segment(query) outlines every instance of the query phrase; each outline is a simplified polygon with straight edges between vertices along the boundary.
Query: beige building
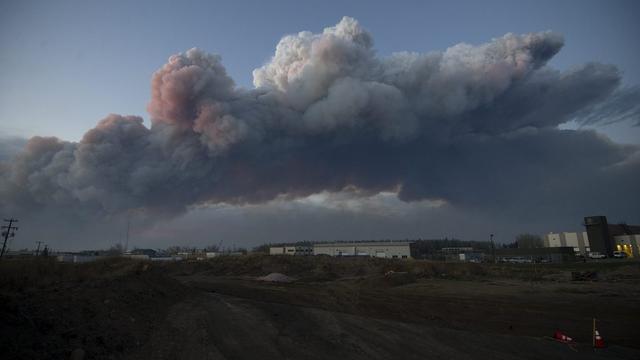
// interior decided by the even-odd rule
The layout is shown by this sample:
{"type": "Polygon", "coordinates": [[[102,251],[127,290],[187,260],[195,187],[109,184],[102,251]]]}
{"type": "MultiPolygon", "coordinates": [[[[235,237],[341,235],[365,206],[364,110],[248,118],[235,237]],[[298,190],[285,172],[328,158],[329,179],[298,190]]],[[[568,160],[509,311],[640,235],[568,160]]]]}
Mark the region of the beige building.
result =
{"type": "Polygon", "coordinates": [[[313,248],[309,246],[273,246],[275,247],[270,247],[269,252],[270,255],[313,255],[313,248]]]}
{"type": "Polygon", "coordinates": [[[617,235],[613,237],[614,239],[615,248],[614,251],[621,251],[626,253],[628,257],[636,257],[640,256],[640,234],[633,234],[631,235],[617,235]]]}
{"type": "Polygon", "coordinates": [[[383,258],[411,258],[411,242],[356,242],[354,243],[330,243],[314,244],[313,251],[314,255],[345,256],[365,256],[383,258]]]}
{"type": "Polygon", "coordinates": [[[578,254],[585,256],[590,252],[590,246],[588,238],[587,232],[562,232],[558,233],[550,233],[545,235],[544,240],[544,247],[572,247],[577,255],[578,254]]]}
{"type": "MultiPolygon", "coordinates": [[[[563,246],[573,247],[576,254],[587,255],[590,251],[590,247],[587,232],[564,232],[560,233],[550,233],[544,236],[544,247],[565,247],[563,246]]],[[[613,236],[614,247],[613,251],[621,251],[626,253],[628,257],[636,257],[640,256],[640,234],[630,234],[628,235],[617,235],[613,236]]]]}

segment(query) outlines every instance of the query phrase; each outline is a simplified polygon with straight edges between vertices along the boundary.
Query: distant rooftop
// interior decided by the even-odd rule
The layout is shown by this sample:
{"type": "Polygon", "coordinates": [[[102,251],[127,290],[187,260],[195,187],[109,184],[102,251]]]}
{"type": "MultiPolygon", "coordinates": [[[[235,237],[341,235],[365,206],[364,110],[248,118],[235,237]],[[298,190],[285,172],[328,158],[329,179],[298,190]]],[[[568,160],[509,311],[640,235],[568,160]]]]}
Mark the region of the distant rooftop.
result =
{"type": "Polygon", "coordinates": [[[372,241],[368,242],[345,242],[323,243],[317,243],[312,246],[319,247],[324,247],[347,246],[390,246],[405,245],[409,245],[413,243],[412,241],[372,241]]]}

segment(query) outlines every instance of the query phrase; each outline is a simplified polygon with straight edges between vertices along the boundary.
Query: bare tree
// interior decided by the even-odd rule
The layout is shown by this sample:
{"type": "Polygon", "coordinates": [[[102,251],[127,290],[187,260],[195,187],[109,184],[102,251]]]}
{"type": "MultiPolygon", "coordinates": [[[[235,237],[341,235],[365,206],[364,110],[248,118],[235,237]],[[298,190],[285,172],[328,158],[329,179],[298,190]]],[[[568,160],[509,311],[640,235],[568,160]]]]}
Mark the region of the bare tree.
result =
{"type": "Polygon", "coordinates": [[[111,247],[107,250],[107,254],[111,256],[116,256],[120,255],[124,253],[124,249],[122,245],[122,244],[119,243],[111,247]]]}

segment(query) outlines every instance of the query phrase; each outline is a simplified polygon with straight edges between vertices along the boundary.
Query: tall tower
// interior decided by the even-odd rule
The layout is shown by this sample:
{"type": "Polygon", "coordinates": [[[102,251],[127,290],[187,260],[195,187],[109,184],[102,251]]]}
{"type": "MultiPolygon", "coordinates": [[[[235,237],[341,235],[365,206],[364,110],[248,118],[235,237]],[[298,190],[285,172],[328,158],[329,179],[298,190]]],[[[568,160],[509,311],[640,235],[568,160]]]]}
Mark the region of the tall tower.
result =
{"type": "Polygon", "coordinates": [[[590,216],[584,218],[584,223],[589,241],[591,252],[598,252],[606,255],[610,257],[613,255],[613,247],[609,232],[609,227],[607,221],[606,216],[590,216]]]}

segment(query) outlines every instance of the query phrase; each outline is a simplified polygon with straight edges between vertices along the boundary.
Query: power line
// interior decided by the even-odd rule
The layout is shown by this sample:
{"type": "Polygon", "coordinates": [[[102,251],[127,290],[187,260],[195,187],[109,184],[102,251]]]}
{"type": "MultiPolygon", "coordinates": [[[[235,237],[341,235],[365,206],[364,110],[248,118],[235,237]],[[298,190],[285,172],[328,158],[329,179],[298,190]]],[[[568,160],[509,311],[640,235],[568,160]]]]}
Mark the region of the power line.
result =
{"type": "Polygon", "coordinates": [[[9,219],[4,219],[5,222],[8,222],[8,225],[5,225],[1,227],[2,231],[2,236],[4,236],[4,239],[2,249],[0,253],[0,257],[1,259],[4,254],[6,249],[6,245],[9,238],[10,236],[11,238],[15,237],[15,233],[18,229],[18,227],[12,225],[18,222],[18,220],[16,219],[11,218],[9,219]]]}

